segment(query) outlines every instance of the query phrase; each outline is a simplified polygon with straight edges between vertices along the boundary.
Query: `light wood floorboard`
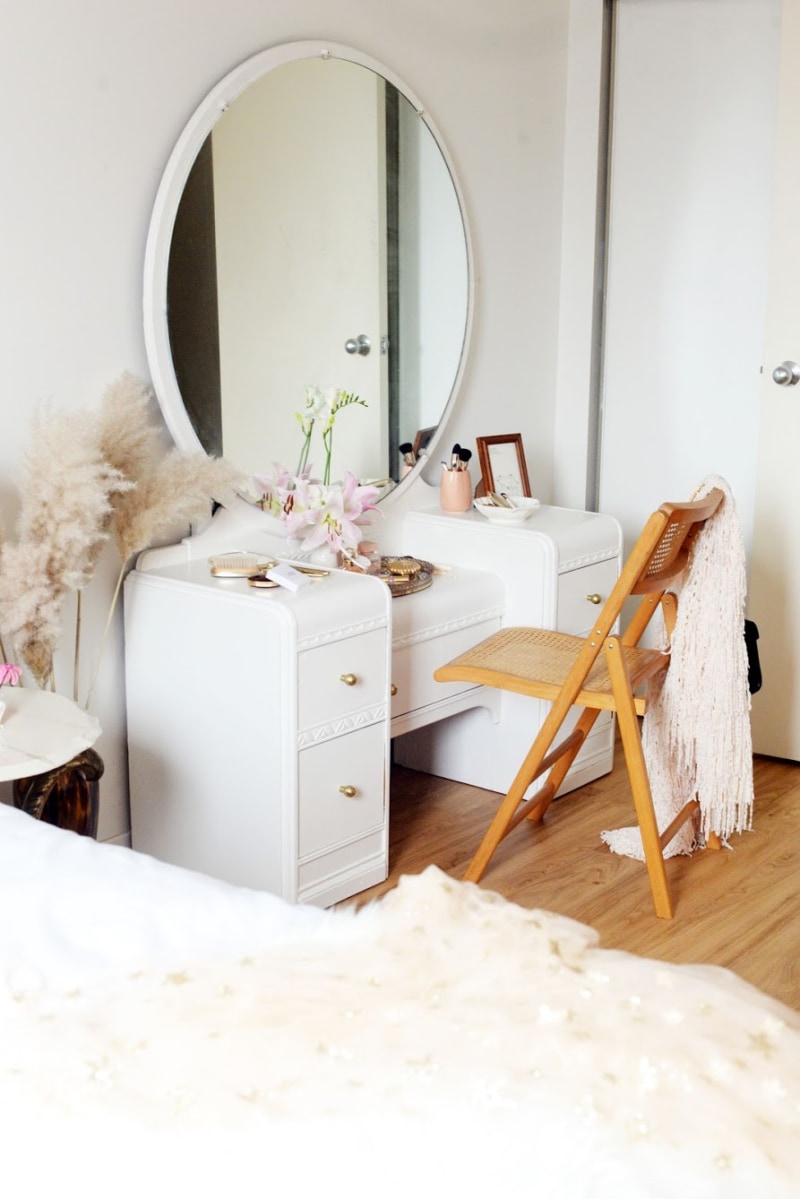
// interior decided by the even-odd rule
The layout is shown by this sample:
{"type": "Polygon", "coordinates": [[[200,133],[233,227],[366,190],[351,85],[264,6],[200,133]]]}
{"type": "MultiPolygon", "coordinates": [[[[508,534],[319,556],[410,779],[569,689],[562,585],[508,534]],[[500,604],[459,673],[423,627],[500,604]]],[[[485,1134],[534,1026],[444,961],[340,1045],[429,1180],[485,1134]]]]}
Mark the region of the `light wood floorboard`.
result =
{"type": "MultiPolygon", "coordinates": [[[[559,912],[597,928],[602,945],[672,962],[704,962],[730,968],[742,978],[793,1007],[800,1008],[800,765],[766,758],[755,758],[755,813],[752,831],[732,838],[732,849],[673,858],[666,863],[677,914],[669,921],[654,917],[644,864],[612,854],[599,839],[599,831],[634,822],[622,753],[617,751],[613,773],[557,801],[538,830],[525,821],[501,843],[480,885],[522,905],[559,912]]],[[[390,876],[388,880],[351,900],[359,905],[395,886],[401,874],[416,874],[432,863],[455,877],[461,877],[493,813],[499,797],[493,793],[394,766],[391,790],[390,876]]]]}

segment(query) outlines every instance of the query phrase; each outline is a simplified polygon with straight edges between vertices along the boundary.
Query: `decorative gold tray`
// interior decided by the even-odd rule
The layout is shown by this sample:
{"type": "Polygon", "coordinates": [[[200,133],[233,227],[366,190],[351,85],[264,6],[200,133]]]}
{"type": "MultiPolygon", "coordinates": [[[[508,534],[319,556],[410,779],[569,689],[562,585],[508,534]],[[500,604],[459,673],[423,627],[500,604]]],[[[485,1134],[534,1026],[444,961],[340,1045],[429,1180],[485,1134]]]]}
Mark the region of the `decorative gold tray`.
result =
{"type": "Polygon", "coordinates": [[[389,588],[393,597],[413,594],[431,586],[434,572],[434,565],[427,561],[407,555],[403,556],[382,556],[379,576],[389,588]]]}

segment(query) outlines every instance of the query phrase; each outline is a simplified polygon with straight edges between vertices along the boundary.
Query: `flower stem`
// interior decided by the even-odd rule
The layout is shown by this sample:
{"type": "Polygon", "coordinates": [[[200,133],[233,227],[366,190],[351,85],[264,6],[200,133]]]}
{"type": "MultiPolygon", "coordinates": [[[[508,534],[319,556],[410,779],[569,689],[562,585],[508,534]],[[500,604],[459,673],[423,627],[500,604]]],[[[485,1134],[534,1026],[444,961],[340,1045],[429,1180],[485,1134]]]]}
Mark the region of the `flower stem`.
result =
{"type": "Polygon", "coordinates": [[[323,443],[325,448],[326,454],[325,464],[323,478],[323,484],[327,486],[330,484],[332,449],[333,423],[323,434],[323,443]]]}
{"type": "Polygon", "coordinates": [[[296,474],[300,475],[307,465],[314,422],[311,421],[308,431],[305,435],[305,439],[301,451],[296,474]]]}
{"type": "Polygon", "coordinates": [[[100,663],[108,635],[124,577],[126,564],[122,562],[110,604],[103,633],[94,664],[89,687],[84,707],[84,711],[89,711],[99,670],[100,663]]]}
{"type": "Polygon", "coordinates": [[[74,655],[73,670],[73,698],[74,702],[78,703],[80,649],[81,631],[82,593],[82,589],[78,589],[76,595],[76,625],[74,655]]]}

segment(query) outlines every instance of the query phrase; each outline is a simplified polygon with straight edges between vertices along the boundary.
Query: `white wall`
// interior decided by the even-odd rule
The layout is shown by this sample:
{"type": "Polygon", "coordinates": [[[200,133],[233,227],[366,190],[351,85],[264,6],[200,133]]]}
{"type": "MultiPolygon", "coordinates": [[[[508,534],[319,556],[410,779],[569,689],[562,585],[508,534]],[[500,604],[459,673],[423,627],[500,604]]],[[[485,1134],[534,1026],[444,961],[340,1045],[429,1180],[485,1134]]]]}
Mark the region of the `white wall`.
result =
{"type": "MultiPolygon", "coordinates": [[[[0,349],[4,391],[0,440],[0,515],[9,529],[17,511],[13,481],[27,442],[30,412],[41,398],[66,408],[95,404],[108,382],[125,369],[147,376],[140,315],[142,264],[149,213],[163,167],[184,124],[208,89],[235,64],[270,44],[307,37],[327,37],[351,45],[388,65],[423,100],[446,141],[462,185],[472,234],[477,286],[473,347],[464,381],[464,402],[446,437],[468,445],[479,434],[522,431],[534,490],[547,499],[551,483],[568,0],[338,0],[229,0],[224,6],[208,0],[40,0],[4,7],[0,115],[4,186],[0,191],[0,349]]],[[[121,641],[118,628],[97,691],[97,712],[106,730],[98,748],[106,761],[99,836],[110,838],[127,829],[121,641]]],[[[97,629],[106,607],[116,563],[110,551],[88,605],[97,629]]]]}

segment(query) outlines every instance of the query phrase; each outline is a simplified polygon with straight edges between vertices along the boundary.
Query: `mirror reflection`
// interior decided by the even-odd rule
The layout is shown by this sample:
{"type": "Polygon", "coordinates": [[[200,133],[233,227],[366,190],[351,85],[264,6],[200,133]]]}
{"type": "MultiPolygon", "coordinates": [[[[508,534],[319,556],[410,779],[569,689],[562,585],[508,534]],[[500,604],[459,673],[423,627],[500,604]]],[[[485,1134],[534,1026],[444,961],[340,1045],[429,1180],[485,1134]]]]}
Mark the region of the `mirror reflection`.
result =
{"type": "Polygon", "coordinates": [[[379,74],[352,61],[317,56],[281,64],[254,81],[222,113],[196,156],[176,212],[167,273],[167,323],[173,369],[183,401],[200,442],[209,453],[222,454],[248,474],[266,473],[274,461],[295,469],[303,438],[294,414],[304,408],[306,387],[341,388],[364,400],[338,419],[333,450],[333,477],[347,468],[363,480],[403,477],[403,446],[436,426],[451,395],[463,352],[468,310],[468,255],[463,221],[450,172],[431,131],[405,97],[379,74]]]}

